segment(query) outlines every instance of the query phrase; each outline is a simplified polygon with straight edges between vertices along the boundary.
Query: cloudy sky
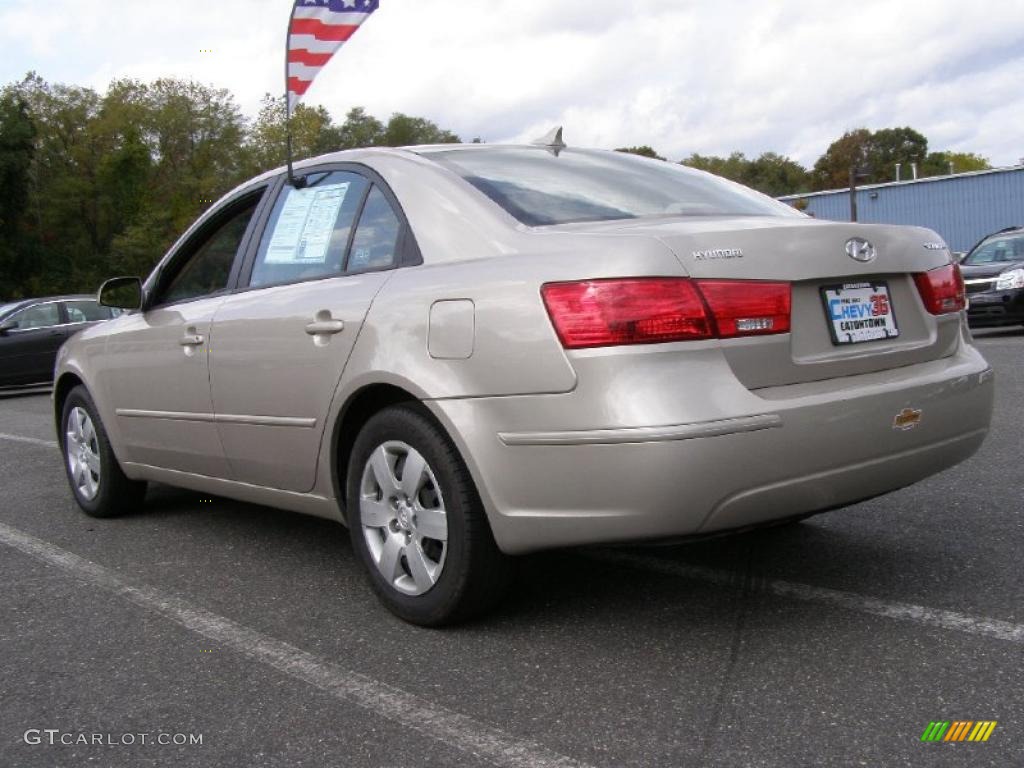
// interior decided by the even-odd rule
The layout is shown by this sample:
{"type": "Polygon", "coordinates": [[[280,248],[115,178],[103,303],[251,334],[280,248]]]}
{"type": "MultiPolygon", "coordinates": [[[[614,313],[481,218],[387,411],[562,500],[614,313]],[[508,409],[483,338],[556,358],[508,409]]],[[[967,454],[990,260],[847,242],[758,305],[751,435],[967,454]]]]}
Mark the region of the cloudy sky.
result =
{"type": "MultiPolygon", "coordinates": [[[[420,0],[382,0],[381,7],[313,84],[306,102],[324,105],[338,118],[356,104],[383,118],[396,110],[428,117],[468,139],[478,135],[488,141],[531,139],[562,123],[569,144],[608,147],[647,143],[674,160],[690,154],[777,151],[809,164],[845,129],[911,125],[929,137],[932,150],[978,151],[997,165],[1012,165],[1024,156],[1024,0],[833,0],[826,2],[779,0],[465,0],[443,3],[420,0]]],[[[49,0],[0,0],[0,82],[12,82],[33,69],[49,80],[104,88],[112,78],[189,77],[232,90],[244,112],[253,116],[263,93],[283,91],[283,45],[291,0],[49,0]]]]}

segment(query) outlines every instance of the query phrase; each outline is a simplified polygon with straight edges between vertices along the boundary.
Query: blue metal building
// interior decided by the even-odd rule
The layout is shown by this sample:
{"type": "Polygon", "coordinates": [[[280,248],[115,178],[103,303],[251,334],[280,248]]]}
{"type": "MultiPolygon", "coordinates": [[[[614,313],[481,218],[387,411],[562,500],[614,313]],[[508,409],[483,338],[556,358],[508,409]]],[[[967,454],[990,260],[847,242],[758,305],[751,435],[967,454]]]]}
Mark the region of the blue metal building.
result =
{"type": "MultiPolygon", "coordinates": [[[[857,192],[858,221],[869,223],[883,223],[915,225],[931,228],[940,234],[954,251],[966,251],[984,236],[1009,226],[1024,225],[1024,165],[1014,167],[858,187],[857,192]]],[[[850,197],[848,189],[785,196],[779,199],[792,205],[801,199],[807,202],[806,212],[818,218],[843,221],[850,221],[850,197]]]]}

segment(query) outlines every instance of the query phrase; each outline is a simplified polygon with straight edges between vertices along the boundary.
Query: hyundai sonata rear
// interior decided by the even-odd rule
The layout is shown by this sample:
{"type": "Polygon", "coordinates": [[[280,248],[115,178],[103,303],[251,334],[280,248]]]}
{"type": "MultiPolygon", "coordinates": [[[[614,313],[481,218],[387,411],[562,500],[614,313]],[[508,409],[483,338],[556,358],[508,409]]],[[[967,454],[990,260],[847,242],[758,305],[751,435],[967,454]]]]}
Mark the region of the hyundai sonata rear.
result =
{"type": "Polygon", "coordinates": [[[546,389],[531,394],[441,400],[431,404],[459,438],[484,497],[497,542],[508,553],[555,546],[664,539],[744,528],[831,509],[895,490],[949,467],[974,454],[988,431],[993,396],[992,371],[971,343],[964,320],[964,284],[939,236],[924,229],[810,220],[740,187],[723,183],[712,193],[688,200],[686,187],[706,181],[658,161],[621,160],[604,154],[510,150],[485,153],[440,150],[432,154],[526,225],[527,253],[500,257],[489,266],[506,291],[505,306],[524,304],[550,321],[549,340],[519,339],[518,345],[558,345],[570,374],[560,369],[556,357],[534,356],[535,378],[547,371],[546,389]],[[504,260],[518,264],[505,282],[504,260]]]}
{"type": "Polygon", "coordinates": [[[385,605],[408,621],[434,626],[467,618],[493,604],[509,580],[511,555],[560,546],[658,540],[720,532],[795,518],[893,491],[953,465],[976,452],[988,430],[993,398],[992,371],[972,345],[964,320],[964,285],[944,243],[930,230],[817,221],[743,187],[681,166],[614,153],[572,150],[557,142],[549,146],[475,146],[351,151],[299,163],[297,185],[280,169],[247,182],[210,208],[167,254],[147,281],[124,277],[106,283],[100,300],[132,311],[70,340],[58,357],[54,408],[72,492],[84,512],[101,518],[136,508],[150,480],[336,519],[349,526],[353,550],[385,605]]]}

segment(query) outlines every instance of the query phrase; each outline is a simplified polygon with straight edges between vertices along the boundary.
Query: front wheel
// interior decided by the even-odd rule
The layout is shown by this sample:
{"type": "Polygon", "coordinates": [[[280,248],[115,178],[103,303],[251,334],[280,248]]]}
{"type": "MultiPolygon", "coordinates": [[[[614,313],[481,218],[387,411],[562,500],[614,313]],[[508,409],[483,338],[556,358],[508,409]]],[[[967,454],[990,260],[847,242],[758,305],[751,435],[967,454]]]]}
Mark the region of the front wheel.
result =
{"type": "Polygon", "coordinates": [[[65,470],[76,502],[86,514],[96,518],[112,517],[134,510],[141,506],[146,490],[146,483],[131,480],[125,476],[113,452],[106,432],[94,403],[84,387],[78,385],[69,393],[62,410],[60,441],[63,450],[65,470]]]}
{"type": "Polygon", "coordinates": [[[497,547],[471,477],[450,440],[432,419],[418,407],[405,405],[386,408],[371,418],[357,436],[348,470],[347,485],[348,521],[354,550],[366,569],[375,592],[392,612],[409,622],[425,626],[438,626],[466,620],[492,607],[503,594],[511,577],[511,561],[497,547]]]}

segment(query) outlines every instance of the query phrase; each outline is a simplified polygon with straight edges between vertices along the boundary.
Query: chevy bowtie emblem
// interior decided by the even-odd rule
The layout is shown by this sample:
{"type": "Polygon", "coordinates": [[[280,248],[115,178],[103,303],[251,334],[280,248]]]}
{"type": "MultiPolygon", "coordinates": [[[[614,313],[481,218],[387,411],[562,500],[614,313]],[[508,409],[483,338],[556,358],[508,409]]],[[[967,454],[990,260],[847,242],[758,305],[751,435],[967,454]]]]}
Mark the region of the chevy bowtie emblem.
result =
{"type": "Polygon", "coordinates": [[[905,408],[894,417],[893,425],[893,429],[904,431],[912,429],[920,423],[922,415],[921,409],[905,408]]]}

